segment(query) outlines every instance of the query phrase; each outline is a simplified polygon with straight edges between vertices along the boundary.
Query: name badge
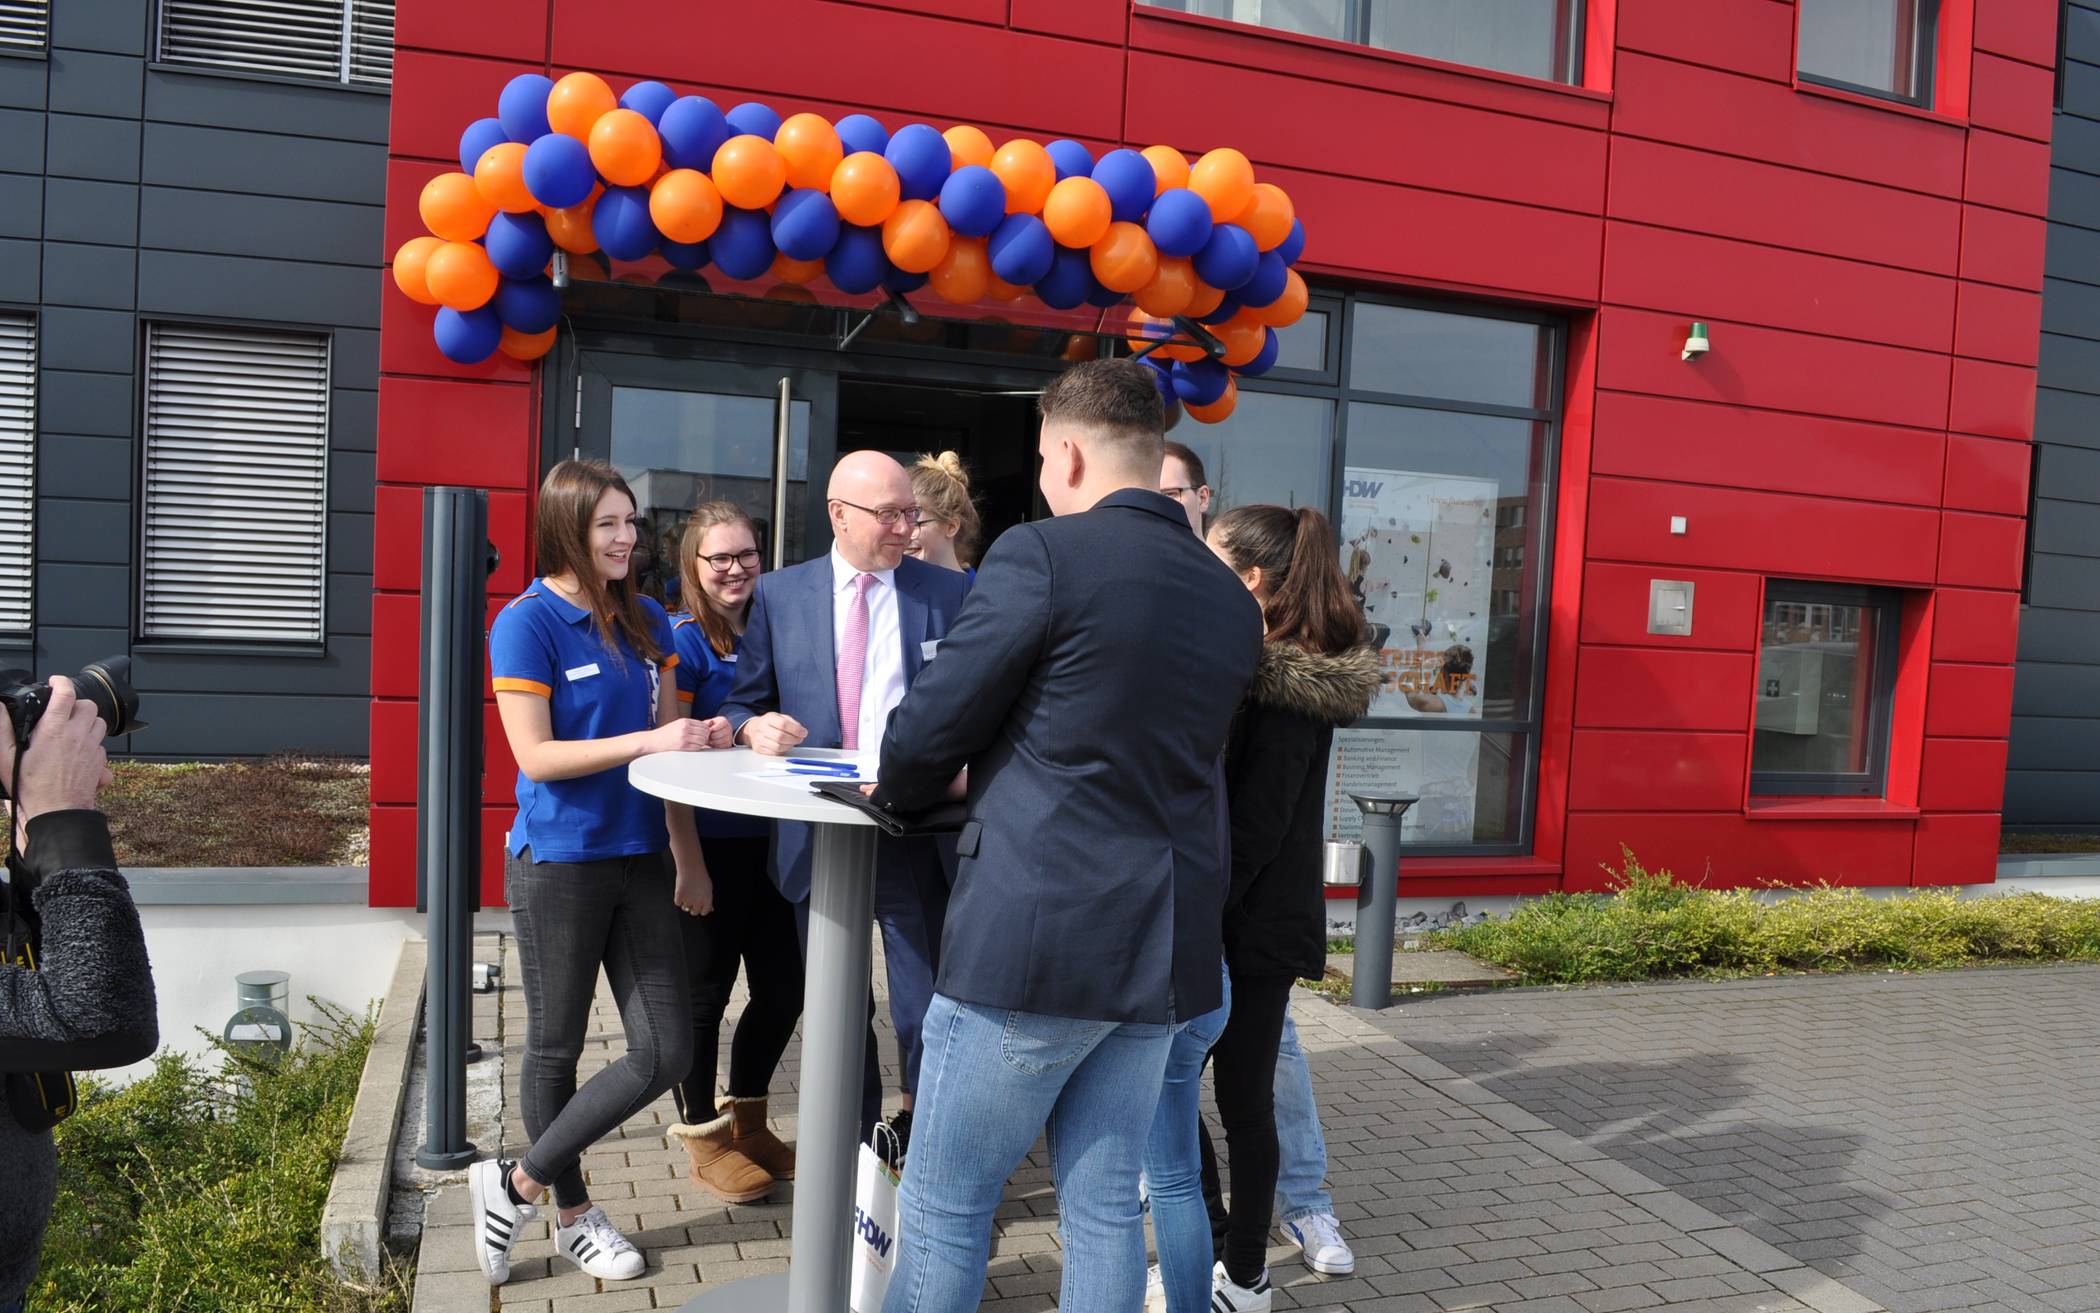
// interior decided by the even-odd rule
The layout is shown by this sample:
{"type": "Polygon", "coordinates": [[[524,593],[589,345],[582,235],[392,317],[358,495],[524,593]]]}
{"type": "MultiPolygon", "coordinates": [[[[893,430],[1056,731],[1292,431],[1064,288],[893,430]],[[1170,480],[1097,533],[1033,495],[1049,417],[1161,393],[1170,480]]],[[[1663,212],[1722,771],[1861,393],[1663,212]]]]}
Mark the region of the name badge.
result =
{"type": "Polygon", "coordinates": [[[565,677],[572,682],[598,675],[600,671],[599,665],[594,663],[566,670],[565,677]]]}
{"type": "Polygon", "coordinates": [[[726,663],[736,663],[740,654],[732,653],[720,658],[726,663]]]}
{"type": "Polygon", "coordinates": [[[929,661],[934,659],[941,640],[930,640],[921,643],[921,651],[922,661],[929,661]]]}

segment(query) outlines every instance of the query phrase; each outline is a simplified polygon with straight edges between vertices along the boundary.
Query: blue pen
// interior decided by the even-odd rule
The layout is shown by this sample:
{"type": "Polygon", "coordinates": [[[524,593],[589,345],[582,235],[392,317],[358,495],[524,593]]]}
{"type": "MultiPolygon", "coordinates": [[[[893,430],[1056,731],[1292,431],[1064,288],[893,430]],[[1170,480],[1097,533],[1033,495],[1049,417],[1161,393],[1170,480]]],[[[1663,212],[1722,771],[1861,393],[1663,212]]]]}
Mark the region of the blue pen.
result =
{"type": "Polygon", "coordinates": [[[832,759],[797,759],[789,758],[788,765],[795,766],[813,767],[833,771],[842,771],[848,773],[857,773],[857,765],[851,762],[832,759]]]}
{"type": "Polygon", "coordinates": [[[822,777],[838,779],[859,779],[857,770],[839,770],[790,768],[785,772],[790,775],[822,777]]]}

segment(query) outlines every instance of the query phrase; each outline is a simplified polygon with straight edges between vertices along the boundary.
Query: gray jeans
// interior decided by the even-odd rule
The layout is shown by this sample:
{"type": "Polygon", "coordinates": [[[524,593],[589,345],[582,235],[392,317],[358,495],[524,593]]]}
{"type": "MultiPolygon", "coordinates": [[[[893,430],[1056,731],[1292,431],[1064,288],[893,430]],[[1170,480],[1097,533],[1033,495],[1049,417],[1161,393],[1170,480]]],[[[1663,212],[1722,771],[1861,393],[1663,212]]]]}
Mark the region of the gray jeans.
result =
{"type": "Polygon", "coordinates": [[[528,1177],[552,1188],[558,1207],[575,1207],[590,1199],[579,1162],[584,1150],[629,1119],[686,1076],[693,1056],[690,1007],[671,861],[661,853],[581,863],[532,862],[530,849],[506,859],[505,888],[518,942],[527,1012],[524,1060],[519,1080],[524,1125],[532,1144],[520,1163],[528,1177]],[[624,1027],[627,1052],[577,1088],[577,1067],[588,1031],[590,1008],[602,964],[624,1027]]]}

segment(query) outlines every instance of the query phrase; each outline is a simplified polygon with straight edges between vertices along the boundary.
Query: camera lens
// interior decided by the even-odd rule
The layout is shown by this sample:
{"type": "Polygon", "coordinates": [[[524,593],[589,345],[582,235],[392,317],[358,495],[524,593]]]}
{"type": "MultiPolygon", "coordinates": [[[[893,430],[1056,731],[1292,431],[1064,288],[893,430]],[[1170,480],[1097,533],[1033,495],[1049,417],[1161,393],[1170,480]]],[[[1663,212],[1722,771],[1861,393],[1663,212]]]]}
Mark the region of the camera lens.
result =
{"type": "Polygon", "coordinates": [[[85,666],[73,680],[78,696],[93,703],[111,736],[126,734],[145,727],[145,723],[138,718],[139,700],[130,678],[131,664],[128,656],[114,656],[85,666]]]}

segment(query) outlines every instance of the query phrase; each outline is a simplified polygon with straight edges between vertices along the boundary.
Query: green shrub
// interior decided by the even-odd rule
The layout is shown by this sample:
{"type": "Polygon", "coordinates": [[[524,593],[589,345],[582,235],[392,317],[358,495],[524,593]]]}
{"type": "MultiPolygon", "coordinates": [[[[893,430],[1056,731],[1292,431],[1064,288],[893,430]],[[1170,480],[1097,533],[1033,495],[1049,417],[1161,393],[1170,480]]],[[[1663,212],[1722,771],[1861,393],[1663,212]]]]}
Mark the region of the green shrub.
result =
{"type": "Polygon", "coordinates": [[[151,1309],[159,1313],[400,1313],[408,1307],[406,1286],[397,1273],[375,1290],[341,1283],[320,1255],[320,1218],[373,1032],[371,1017],[360,1021],[323,1005],[324,1020],[274,1066],[246,1059],[219,1045],[220,1061],[205,1061],[170,1051],[157,1057],[151,1074],[126,1087],[85,1081],[81,1109],[59,1127],[60,1191],[31,1305],[42,1313],[151,1309]]]}
{"type": "Polygon", "coordinates": [[[1531,984],[1566,984],[1703,974],[1740,975],[1792,970],[1925,969],[1987,962],[2100,960],[2100,902],[2060,899],[2026,892],[1963,900],[1950,890],[1925,890],[1876,899],[1859,890],[1825,885],[1797,891],[1769,903],[1748,890],[1709,890],[1677,881],[1668,871],[1649,872],[1628,852],[1608,894],[1553,894],[1523,905],[1507,917],[1434,935],[1431,941],[1506,967],[1531,984]]]}

